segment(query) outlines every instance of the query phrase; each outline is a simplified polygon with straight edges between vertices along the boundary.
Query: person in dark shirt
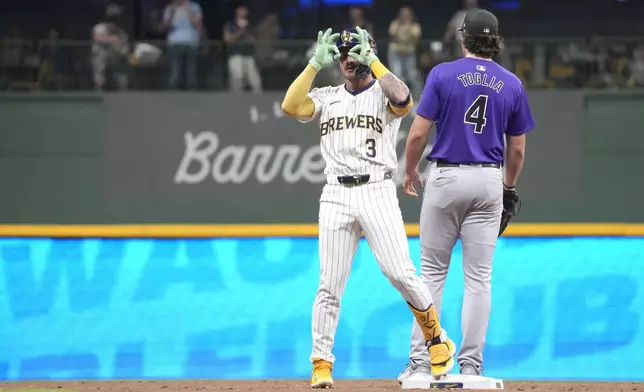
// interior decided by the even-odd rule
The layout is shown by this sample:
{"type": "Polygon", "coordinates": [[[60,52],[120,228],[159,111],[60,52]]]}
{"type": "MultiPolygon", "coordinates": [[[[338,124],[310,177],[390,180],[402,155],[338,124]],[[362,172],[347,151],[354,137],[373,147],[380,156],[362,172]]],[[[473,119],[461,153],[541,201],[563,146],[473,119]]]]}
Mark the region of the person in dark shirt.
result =
{"type": "Polygon", "coordinates": [[[254,55],[254,46],[255,40],[248,16],[249,12],[247,7],[243,6],[239,6],[236,10],[236,14],[234,19],[226,24],[224,28],[223,36],[227,46],[229,74],[230,78],[230,86],[233,91],[243,91],[245,81],[249,84],[253,92],[260,93],[262,89],[261,84],[261,79],[254,55]]]}

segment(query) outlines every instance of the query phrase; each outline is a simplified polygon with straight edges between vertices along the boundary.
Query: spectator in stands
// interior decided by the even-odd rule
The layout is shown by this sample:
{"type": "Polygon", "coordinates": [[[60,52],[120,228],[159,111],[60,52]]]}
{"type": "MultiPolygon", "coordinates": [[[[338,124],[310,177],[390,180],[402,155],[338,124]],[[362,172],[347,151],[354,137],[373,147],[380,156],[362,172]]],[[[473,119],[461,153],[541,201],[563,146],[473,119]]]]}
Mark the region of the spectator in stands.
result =
{"type": "Polygon", "coordinates": [[[163,27],[168,33],[167,39],[170,64],[169,88],[174,89],[178,88],[183,71],[185,71],[185,82],[188,89],[197,89],[197,61],[200,39],[203,33],[202,9],[199,4],[189,0],[174,0],[164,9],[163,22],[163,27]]]}
{"type": "Polygon", "coordinates": [[[60,88],[60,79],[61,71],[67,66],[64,55],[61,50],[59,43],[59,35],[58,31],[54,29],[50,29],[48,33],[47,39],[42,42],[39,49],[40,67],[40,87],[45,89],[53,87],[60,88]]]}
{"type": "Polygon", "coordinates": [[[532,62],[529,56],[522,53],[518,53],[514,61],[514,71],[515,75],[519,78],[525,87],[535,87],[533,74],[534,70],[532,62]]]}
{"type": "Polygon", "coordinates": [[[277,14],[270,12],[264,16],[257,26],[257,39],[255,43],[256,56],[260,66],[267,62],[272,62],[276,44],[280,37],[280,26],[277,14]]]}
{"type": "Polygon", "coordinates": [[[162,18],[161,11],[158,9],[151,9],[148,14],[148,17],[145,21],[143,25],[143,38],[147,40],[156,40],[160,41],[167,37],[165,25],[162,18]]]}
{"type": "Polygon", "coordinates": [[[92,50],[92,61],[94,85],[96,89],[101,90],[105,88],[108,72],[113,74],[117,87],[122,90],[128,88],[128,58],[129,50],[128,37],[124,30],[115,23],[116,19],[122,10],[118,7],[107,7],[106,12],[106,21],[96,24],[93,29],[92,34],[93,43],[92,50]]]}
{"type": "Polygon", "coordinates": [[[462,54],[462,47],[461,43],[462,39],[462,32],[456,30],[462,27],[467,12],[478,7],[478,0],[463,0],[463,8],[457,11],[452,17],[448,23],[444,34],[443,41],[447,47],[451,47],[452,55],[454,57],[460,57],[462,54]]]}
{"type": "Polygon", "coordinates": [[[412,89],[412,93],[420,93],[421,88],[418,73],[416,51],[419,40],[421,37],[421,25],[415,21],[413,13],[410,7],[405,6],[400,9],[398,17],[392,21],[389,27],[389,35],[391,40],[388,50],[388,59],[390,68],[392,72],[402,78],[412,89]]]}
{"type": "Polygon", "coordinates": [[[247,82],[254,93],[260,93],[262,89],[261,84],[261,79],[254,55],[254,45],[256,40],[251,30],[250,22],[248,18],[249,11],[247,7],[243,6],[239,6],[236,10],[235,19],[225,24],[223,35],[227,45],[228,57],[228,64],[231,90],[238,92],[244,90],[244,82],[247,82]]]}
{"type": "Polygon", "coordinates": [[[629,64],[629,68],[630,76],[628,82],[628,87],[644,87],[644,46],[640,45],[635,47],[633,51],[633,57],[629,64]]]}
{"type": "Polygon", "coordinates": [[[418,67],[419,73],[422,79],[425,80],[429,74],[434,65],[434,60],[431,55],[428,51],[423,51],[425,52],[420,53],[418,61],[418,67]]]}
{"type": "Polygon", "coordinates": [[[588,76],[588,85],[596,88],[610,87],[614,86],[615,81],[613,76],[610,72],[610,55],[608,49],[602,36],[598,35],[594,35],[590,39],[587,46],[583,50],[586,57],[586,73],[588,76]]]}
{"type": "Polygon", "coordinates": [[[0,39],[0,89],[4,89],[10,86],[14,78],[21,77],[24,53],[21,42],[20,32],[15,24],[11,29],[11,33],[3,35],[0,39]]]}
{"type": "Polygon", "coordinates": [[[19,67],[21,64],[22,55],[21,38],[18,28],[14,25],[11,29],[11,33],[3,36],[0,45],[0,65],[4,67],[19,67]]]}
{"type": "Polygon", "coordinates": [[[630,60],[626,46],[623,44],[612,45],[610,52],[610,72],[614,75],[615,85],[618,87],[626,87],[630,76],[629,66],[630,60]]]}
{"type": "Polygon", "coordinates": [[[41,59],[52,59],[56,57],[60,50],[59,41],[59,34],[57,30],[53,29],[49,29],[47,36],[47,39],[42,42],[41,53],[41,59]]]}
{"type": "Polygon", "coordinates": [[[446,51],[442,42],[440,41],[432,41],[429,46],[423,46],[421,50],[419,50],[418,61],[418,69],[421,81],[425,80],[433,67],[439,64],[448,61],[452,61],[449,55],[446,51]]]}
{"type": "Polygon", "coordinates": [[[360,27],[367,30],[372,36],[376,34],[373,30],[373,24],[365,19],[363,9],[358,7],[351,7],[349,10],[350,27],[360,27]]]}
{"type": "Polygon", "coordinates": [[[579,50],[573,45],[560,45],[556,47],[556,52],[549,62],[548,77],[548,81],[547,86],[550,88],[579,88],[583,82],[583,78],[580,74],[579,67],[575,66],[575,58],[577,58],[579,50]]]}

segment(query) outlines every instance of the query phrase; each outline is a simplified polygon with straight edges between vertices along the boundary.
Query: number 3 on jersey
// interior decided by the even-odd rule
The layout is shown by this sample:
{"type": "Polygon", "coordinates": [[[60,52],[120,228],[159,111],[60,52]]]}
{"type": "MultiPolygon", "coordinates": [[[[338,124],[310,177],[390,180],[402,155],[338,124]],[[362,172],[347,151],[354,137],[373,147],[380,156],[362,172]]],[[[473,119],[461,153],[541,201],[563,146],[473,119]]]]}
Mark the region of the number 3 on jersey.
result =
{"type": "Polygon", "coordinates": [[[376,143],[375,139],[371,138],[367,138],[366,141],[367,150],[366,155],[367,157],[372,158],[376,157],[376,148],[375,150],[376,143]]]}
{"type": "Polygon", "coordinates": [[[464,123],[474,125],[474,133],[481,134],[486,123],[486,114],[488,99],[488,95],[479,95],[466,111],[464,118],[464,123]]]}

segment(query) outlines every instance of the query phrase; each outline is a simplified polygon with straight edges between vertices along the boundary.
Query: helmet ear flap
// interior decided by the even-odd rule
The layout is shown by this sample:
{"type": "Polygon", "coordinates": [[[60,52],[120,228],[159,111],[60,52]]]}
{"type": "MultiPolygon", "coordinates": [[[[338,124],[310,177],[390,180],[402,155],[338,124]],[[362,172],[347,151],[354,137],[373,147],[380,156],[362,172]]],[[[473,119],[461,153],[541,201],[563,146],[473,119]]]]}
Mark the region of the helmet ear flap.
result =
{"type": "Polygon", "coordinates": [[[367,78],[372,72],[370,68],[368,66],[361,64],[355,70],[355,74],[358,78],[363,79],[367,78]]]}

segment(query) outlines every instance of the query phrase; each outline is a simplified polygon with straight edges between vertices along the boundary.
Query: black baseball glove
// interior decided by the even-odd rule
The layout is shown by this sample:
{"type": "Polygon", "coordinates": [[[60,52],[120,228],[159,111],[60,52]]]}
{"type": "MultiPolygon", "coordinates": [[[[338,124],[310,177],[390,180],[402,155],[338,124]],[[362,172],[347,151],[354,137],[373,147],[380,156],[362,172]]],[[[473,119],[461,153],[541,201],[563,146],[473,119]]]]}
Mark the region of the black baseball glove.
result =
{"type": "Polygon", "coordinates": [[[503,209],[501,217],[501,221],[499,233],[498,235],[501,236],[507,227],[510,222],[518,215],[521,207],[521,201],[518,194],[514,188],[509,188],[504,185],[503,196],[503,209]]]}

